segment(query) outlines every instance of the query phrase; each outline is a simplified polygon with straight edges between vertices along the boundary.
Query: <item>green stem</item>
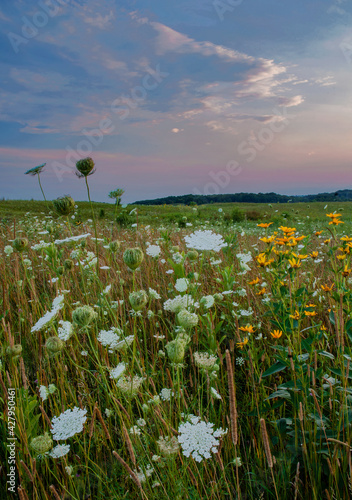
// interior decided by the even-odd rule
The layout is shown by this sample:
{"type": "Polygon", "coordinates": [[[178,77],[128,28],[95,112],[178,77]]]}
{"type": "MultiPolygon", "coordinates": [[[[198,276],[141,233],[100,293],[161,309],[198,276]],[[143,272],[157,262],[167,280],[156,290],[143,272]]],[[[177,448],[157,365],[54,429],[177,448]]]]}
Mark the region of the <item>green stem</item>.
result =
{"type": "Polygon", "coordinates": [[[45,201],[48,208],[49,210],[50,208],[49,206],[43,190],[40,179],[40,175],[38,172],[38,180],[41,191],[45,201]]]}
{"type": "Polygon", "coordinates": [[[88,197],[90,203],[92,214],[94,227],[95,233],[96,248],[97,262],[97,275],[99,275],[99,249],[98,245],[97,232],[96,221],[93,207],[90,195],[89,184],[88,186],[87,176],[85,176],[85,180],[87,189],[88,197]]]}

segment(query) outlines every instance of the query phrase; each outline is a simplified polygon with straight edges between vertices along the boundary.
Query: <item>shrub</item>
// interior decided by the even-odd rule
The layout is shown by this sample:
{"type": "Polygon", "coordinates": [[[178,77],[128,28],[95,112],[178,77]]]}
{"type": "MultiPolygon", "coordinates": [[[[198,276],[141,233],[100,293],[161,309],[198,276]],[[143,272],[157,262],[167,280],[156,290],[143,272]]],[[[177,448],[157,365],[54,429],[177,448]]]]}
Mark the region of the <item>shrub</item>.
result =
{"type": "Polygon", "coordinates": [[[244,212],[238,208],[234,208],[231,214],[232,221],[235,222],[240,222],[244,220],[245,216],[244,212]]]}

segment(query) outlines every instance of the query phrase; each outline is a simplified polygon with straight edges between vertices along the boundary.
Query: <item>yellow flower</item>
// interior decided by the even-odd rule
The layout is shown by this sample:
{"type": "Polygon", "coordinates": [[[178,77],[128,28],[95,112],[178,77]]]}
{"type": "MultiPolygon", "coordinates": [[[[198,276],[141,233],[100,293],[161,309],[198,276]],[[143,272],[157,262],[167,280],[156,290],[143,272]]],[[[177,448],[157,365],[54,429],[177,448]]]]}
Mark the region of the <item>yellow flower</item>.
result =
{"type": "Polygon", "coordinates": [[[267,228],[274,223],[272,222],[268,223],[263,223],[257,224],[257,226],[263,228],[267,228]]]}
{"type": "Polygon", "coordinates": [[[334,282],[330,287],[327,285],[321,285],[322,290],[326,292],[331,292],[334,286],[335,286],[334,282]]]}
{"type": "Polygon", "coordinates": [[[345,277],[349,276],[350,272],[351,274],[351,269],[348,269],[348,267],[346,263],[344,270],[342,272],[342,276],[345,277]]]}
{"type": "Polygon", "coordinates": [[[321,330],[326,331],[327,329],[323,324],[320,328],[321,330]]]}
{"type": "Polygon", "coordinates": [[[301,260],[303,260],[309,257],[307,256],[309,255],[305,255],[299,254],[297,255],[296,253],[292,252],[292,255],[297,258],[301,260]]]}
{"type": "Polygon", "coordinates": [[[319,253],[317,251],[313,251],[310,255],[313,259],[316,259],[318,257],[319,253]]]}
{"type": "Polygon", "coordinates": [[[239,329],[244,332],[253,333],[254,333],[255,330],[252,325],[248,325],[244,327],[240,327],[239,329]]]}
{"type": "Polygon", "coordinates": [[[324,244],[326,244],[330,243],[331,239],[331,238],[324,240],[324,244]]]}
{"type": "Polygon", "coordinates": [[[272,236],[268,238],[266,237],[261,238],[259,239],[265,243],[269,244],[273,242],[275,240],[275,236],[272,236]]]}
{"type": "Polygon", "coordinates": [[[299,259],[291,258],[293,259],[289,259],[289,262],[291,266],[291,268],[296,269],[300,268],[301,267],[301,263],[299,259]]]}
{"type": "Polygon", "coordinates": [[[271,264],[274,260],[275,259],[271,259],[267,260],[265,255],[263,252],[256,257],[257,262],[261,267],[265,267],[271,264]]]}
{"type": "Polygon", "coordinates": [[[344,223],[344,222],[338,219],[332,219],[329,223],[329,225],[337,225],[343,223],[344,223]]]}
{"type": "Polygon", "coordinates": [[[352,238],[347,236],[344,236],[340,238],[342,240],[340,241],[351,242],[352,240],[352,238]]]}
{"type": "Polygon", "coordinates": [[[293,234],[296,230],[296,228],[291,228],[283,226],[280,226],[279,229],[287,235],[289,234],[293,234]]]}
{"type": "Polygon", "coordinates": [[[332,219],[339,217],[343,216],[341,215],[343,214],[329,213],[331,214],[326,214],[326,216],[332,219]]]}
{"type": "Polygon", "coordinates": [[[343,255],[338,255],[335,257],[339,260],[344,260],[346,258],[346,254],[341,254],[343,255]]]}
{"type": "Polygon", "coordinates": [[[305,316],[315,316],[318,314],[314,311],[306,311],[304,312],[305,316]]]}
{"type": "Polygon", "coordinates": [[[282,336],[283,332],[280,330],[274,330],[274,332],[270,332],[270,334],[273,338],[278,339],[282,336]]]}
{"type": "Polygon", "coordinates": [[[258,276],[257,278],[253,280],[250,282],[247,283],[250,285],[255,285],[261,282],[260,278],[258,276]]]}
{"type": "Polygon", "coordinates": [[[290,318],[297,320],[300,318],[299,310],[298,312],[297,309],[293,315],[290,315],[290,318]]]}
{"type": "Polygon", "coordinates": [[[321,235],[323,231],[316,231],[315,234],[317,236],[321,235]]]}
{"type": "Polygon", "coordinates": [[[316,305],[312,303],[310,303],[305,306],[307,307],[314,307],[312,308],[316,307],[316,305]]]}
{"type": "Polygon", "coordinates": [[[247,344],[249,340],[250,339],[246,338],[241,342],[238,342],[237,345],[238,348],[243,349],[246,344],[247,344]]]}
{"type": "Polygon", "coordinates": [[[264,293],[266,293],[266,289],[264,286],[260,291],[255,294],[259,296],[266,294],[264,293]]]}

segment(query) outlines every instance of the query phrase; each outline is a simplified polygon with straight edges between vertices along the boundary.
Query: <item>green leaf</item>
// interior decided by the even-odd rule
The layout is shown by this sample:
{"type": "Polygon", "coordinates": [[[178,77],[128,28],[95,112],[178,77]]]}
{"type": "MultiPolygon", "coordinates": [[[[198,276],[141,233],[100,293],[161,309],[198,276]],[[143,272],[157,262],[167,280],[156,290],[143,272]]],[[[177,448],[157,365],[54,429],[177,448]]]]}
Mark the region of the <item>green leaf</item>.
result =
{"type": "Polygon", "coordinates": [[[287,366],[283,362],[279,361],[277,361],[277,362],[262,374],[262,378],[263,378],[281,371],[285,369],[287,366]]]}
{"type": "Polygon", "coordinates": [[[333,360],[335,359],[335,356],[332,354],[326,351],[318,351],[318,354],[320,354],[333,360]]]}

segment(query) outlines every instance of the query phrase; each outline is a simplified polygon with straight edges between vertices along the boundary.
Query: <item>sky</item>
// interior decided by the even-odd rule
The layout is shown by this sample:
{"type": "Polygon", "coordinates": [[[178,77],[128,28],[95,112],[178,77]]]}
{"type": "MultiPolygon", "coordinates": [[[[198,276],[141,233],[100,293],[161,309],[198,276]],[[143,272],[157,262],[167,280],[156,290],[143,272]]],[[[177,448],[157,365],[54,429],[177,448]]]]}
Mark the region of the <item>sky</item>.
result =
{"type": "Polygon", "coordinates": [[[0,197],[12,199],[41,199],[41,194],[36,178],[23,174],[30,168],[46,162],[41,181],[48,200],[68,194],[78,201],[86,199],[85,182],[74,174],[75,162],[89,155],[96,163],[96,172],[89,179],[93,200],[109,202],[108,193],[117,187],[125,189],[124,202],[183,194],[211,194],[245,192],[276,192],[284,194],[307,194],[351,188],[352,118],[352,4],[346,0],[297,0],[290,2],[279,0],[92,0],[1,0],[0,7],[0,197]]]}

